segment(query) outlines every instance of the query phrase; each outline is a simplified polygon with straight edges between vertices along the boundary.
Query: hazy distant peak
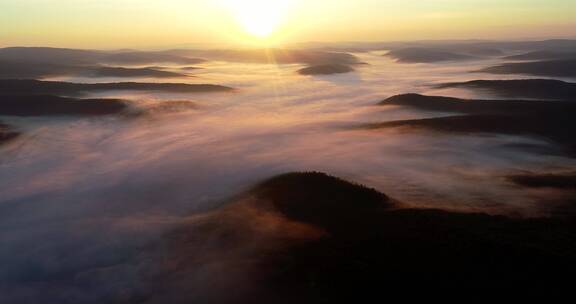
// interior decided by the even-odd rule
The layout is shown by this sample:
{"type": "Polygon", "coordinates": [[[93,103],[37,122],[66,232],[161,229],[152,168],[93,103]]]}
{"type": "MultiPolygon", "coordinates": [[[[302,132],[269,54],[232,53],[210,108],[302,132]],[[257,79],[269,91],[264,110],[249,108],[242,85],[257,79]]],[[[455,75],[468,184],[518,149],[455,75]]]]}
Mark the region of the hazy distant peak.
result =
{"type": "Polygon", "coordinates": [[[427,48],[417,47],[410,47],[412,48],[407,48],[389,51],[386,55],[395,59],[399,62],[406,63],[429,63],[449,61],[455,61],[472,60],[477,59],[477,57],[461,54],[440,49],[427,48]]]}

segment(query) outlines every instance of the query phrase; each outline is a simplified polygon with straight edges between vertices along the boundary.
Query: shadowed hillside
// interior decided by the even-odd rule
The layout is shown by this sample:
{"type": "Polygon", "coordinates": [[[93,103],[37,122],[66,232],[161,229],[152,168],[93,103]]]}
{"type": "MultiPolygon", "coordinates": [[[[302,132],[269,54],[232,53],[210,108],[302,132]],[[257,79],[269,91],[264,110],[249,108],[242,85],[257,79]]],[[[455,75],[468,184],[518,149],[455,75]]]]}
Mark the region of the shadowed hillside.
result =
{"type": "Polygon", "coordinates": [[[168,51],[150,52],[135,51],[133,52],[123,52],[114,54],[106,55],[101,62],[102,63],[116,64],[133,65],[162,64],[180,64],[185,65],[196,64],[204,62],[206,60],[195,58],[191,58],[172,54],[168,51]]]}
{"type": "Polygon", "coordinates": [[[101,83],[92,84],[84,83],[76,83],[49,81],[27,80],[10,80],[0,80],[0,91],[4,94],[46,94],[69,95],[80,95],[91,92],[112,91],[116,91],[120,90],[127,91],[148,91],[171,92],[186,93],[209,92],[225,92],[234,90],[228,87],[218,85],[204,84],[165,83],[145,83],[133,82],[101,83]]]}
{"type": "Polygon", "coordinates": [[[174,72],[164,71],[154,68],[132,68],[110,67],[100,67],[96,68],[88,69],[82,72],[85,76],[90,77],[128,77],[126,78],[135,77],[142,77],[163,78],[167,78],[190,77],[189,75],[174,72]]]}
{"type": "Polygon", "coordinates": [[[421,48],[407,48],[403,49],[393,50],[386,54],[386,56],[393,58],[402,63],[433,63],[438,62],[461,61],[479,59],[472,56],[455,53],[448,51],[441,50],[437,49],[421,48]]]}
{"type": "Polygon", "coordinates": [[[204,59],[193,58],[171,54],[169,51],[149,52],[139,51],[121,52],[67,49],[34,47],[13,47],[0,49],[0,78],[38,78],[58,76],[116,77],[175,77],[186,76],[176,73],[172,73],[151,68],[106,67],[101,65],[140,65],[163,64],[177,64],[188,65],[202,63],[204,59]]]}
{"type": "Polygon", "coordinates": [[[306,174],[286,174],[271,179],[257,186],[251,193],[261,200],[272,203],[274,208],[290,219],[316,225],[331,231],[343,230],[342,224],[350,222],[351,226],[345,228],[345,230],[354,230],[354,226],[362,224],[354,221],[359,215],[368,216],[373,211],[391,207],[396,204],[387,196],[374,190],[359,185],[351,184],[343,180],[320,173],[308,173],[306,174]]]}
{"type": "Polygon", "coordinates": [[[36,47],[10,47],[0,49],[0,60],[16,62],[28,62],[41,63],[64,64],[69,65],[92,64],[97,63],[102,60],[105,55],[103,52],[90,50],[69,49],[61,48],[36,47]]]}
{"type": "Polygon", "coordinates": [[[576,101],[576,84],[558,80],[540,79],[528,79],[524,80],[477,80],[466,82],[439,84],[436,88],[462,88],[476,90],[486,90],[499,96],[519,98],[552,99],[556,99],[576,101]]]}
{"type": "Polygon", "coordinates": [[[562,52],[546,50],[544,51],[536,51],[523,54],[519,55],[508,56],[503,59],[510,60],[524,61],[541,60],[551,60],[572,59],[576,59],[576,52],[570,52],[568,51],[562,52]]]}
{"type": "Polygon", "coordinates": [[[8,79],[12,78],[19,79],[30,79],[48,77],[70,75],[81,73],[84,69],[79,67],[64,64],[44,63],[25,61],[13,61],[0,58],[0,79],[8,79]]]}
{"type": "Polygon", "coordinates": [[[388,42],[384,41],[378,42],[317,42],[303,43],[295,44],[299,47],[324,49],[328,50],[358,52],[363,52],[387,50],[396,50],[410,48],[419,48],[449,50],[456,53],[477,56],[502,56],[509,52],[533,52],[537,51],[558,52],[574,52],[576,49],[576,40],[572,39],[552,39],[542,40],[516,41],[465,39],[463,40],[427,40],[405,41],[388,42]]]}
{"type": "Polygon", "coordinates": [[[94,66],[77,66],[58,64],[30,62],[26,61],[8,61],[0,60],[0,79],[24,79],[29,78],[29,79],[60,76],[72,76],[95,77],[144,77],[159,78],[182,77],[189,77],[185,74],[164,71],[155,68],[128,68],[116,67],[94,66]]]}
{"type": "Polygon", "coordinates": [[[333,302],[342,297],[364,292],[374,292],[386,286],[391,293],[419,288],[433,289],[554,288],[565,286],[564,275],[574,275],[576,224],[572,219],[518,219],[482,214],[469,214],[444,211],[402,208],[385,195],[374,190],[320,173],[292,173],[275,177],[246,192],[226,207],[182,226],[167,235],[144,261],[154,263],[145,286],[137,298],[148,303],[185,303],[194,299],[199,303],[295,303],[333,302]],[[232,293],[222,293],[232,286],[236,287],[232,293]],[[207,284],[211,289],[202,289],[207,284]],[[205,279],[199,284],[200,276],[205,279]]]}
{"type": "Polygon", "coordinates": [[[339,52],[334,52],[315,50],[307,50],[285,49],[273,48],[271,49],[258,49],[236,50],[183,50],[182,52],[192,56],[198,56],[216,60],[235,62],[282,64],[304,64],[313,65],[336,64],[360,64],[359,58],[351,54],[339,52]]]}
{"type": "Polygon", "coordinates": [[[554,60],[530,62],[512,63],[508,63],[483,69],[479,71],[481,72],[496,74],[517,74],[539,76],[562,77],[572,77],[576,76],[576,59],[569,59],[565,60],[554,60]]]}
{"type": "Polygon", "coordinates": [[[415,94],[393,96],[380,104],[382,105],[390,104],[407,106],[427,110],[471,114],[467,115],[410,120],[394,121],[364,125],[363,128],[373,129],[402,127],[407,130],[426,130],[444,133],[485,133],[530,136],[548,141],[561,146],[573,156],[576,151],[576,142],[572,134],[576,127],[576,123],[573,118],[573,114],[576,109],[576,105],[570,102],[552,101],[539,102],[535,101],[501,101],[467,100],[446,97],[426,96],[415,94]]]}
{"type": "Polygon", "coordinates": [[[324,75],[339,74],[346,73],[354,71],[352,67],[346,65],[336,64],[330,65],[317,65],[304,68],[299,70],[298,73],[302,75],[324,75]]]}
{"type": "Polygon", "coordinates": [[[576,110],[576,105],[570,102],[554,101],[511,100],[469,100],[449,97],[437,96],[428,96],[417,94],[404,94],[391,97],[379,103],[379,105],[397,105],[414,107],[420,109],[430,111],[448,112],[474,114],[488,114],[517,115],[521,116],[530,115],[544,114],[548,113],[550,115],[561,114],[565,111],[571,111],[576,110]]]}
{"type": "Polygon", "coordinates": [[[570,173],[556,174],[524,174],[508,176],[510,180],[519,185],[531,188],[556,188],[563,189],[576,190],[576,172],[568,172],[570,173]]]}
{"type": "Polygon", "coordinates": [[[4,60],[16,62],[25,62],[46,63],[70,65],[120,64],[131,65],[163,64],[161,63],[178,64],[196,64],[205,61],[197,58],[192,58],[173,54],[169,51],[159,51],[155,52],[139,51],[102,51],[38,47],[11,47],[0,49],[0,60],[4,60]]]}
{"type": "Polygon", "coordinates": [[[126,110],[128,106],[125,102],[117,99],[80,99],[46,95],[0,95],[0,115],[21,116],[42,116],[65,115],[89,115],[87,116],[116,114],[126,110]]]}
{"type": "Polygon", "coordinates": [[[132,50],[99,51],[43,48],[0,48],[0,145],[0,181],[0,303],[117,304],[184,304],[337,303],[345,297],[378,293],[377,302],[422,291],[472,290],[472,294],[497,289],[521,292],[571,288],[571,278],[576,272],[576,136],[576,84],[558,80],[475,80],[472,73],[509,55],[535,51],[561,52],[574,41],[504,42],[472,40],[381,43],[311,43],[307,49],[269,49],[136,51],[132,50]],[[430,95],[436,88],[459,94],[497,95],[491,100],[393,93],[418,91],[430,95]],[[233,85],[187,84],[200,58],[207,58],[198,75],[209,82],[233,85]],[[410,65],[383,56],[384,50],[395,50],[409,62],[438,63],[410,65]],[[366,182],[366,186],[321,172],[276,174],[290,170],[325,170],[349,179],[366,182]],[[153,80],[101,81],[91,77],[149,77],[153,80]],[[301,75],[328,75],[346,73],[339,76],[314,77],[301,75]],[[54,76],[72,81],[48,81],[54,76]],[[360,52],[346,54],[341,47],[360,52]]]}

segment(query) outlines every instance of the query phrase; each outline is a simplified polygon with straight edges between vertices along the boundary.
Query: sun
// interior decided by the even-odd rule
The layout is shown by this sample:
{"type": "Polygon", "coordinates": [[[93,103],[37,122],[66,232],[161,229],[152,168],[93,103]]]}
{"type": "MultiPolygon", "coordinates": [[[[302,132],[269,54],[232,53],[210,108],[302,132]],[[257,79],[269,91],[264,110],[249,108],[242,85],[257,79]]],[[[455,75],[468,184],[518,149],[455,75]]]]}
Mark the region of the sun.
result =
{"type": "Polygon", "coordinates": [[[258,38],[266,38],[273,34],[277,29],[286,15],[286,13],[293,1],[294,0],[221,0],[226,7],[230,10],[234,17],[247,33],[258,38]]]}

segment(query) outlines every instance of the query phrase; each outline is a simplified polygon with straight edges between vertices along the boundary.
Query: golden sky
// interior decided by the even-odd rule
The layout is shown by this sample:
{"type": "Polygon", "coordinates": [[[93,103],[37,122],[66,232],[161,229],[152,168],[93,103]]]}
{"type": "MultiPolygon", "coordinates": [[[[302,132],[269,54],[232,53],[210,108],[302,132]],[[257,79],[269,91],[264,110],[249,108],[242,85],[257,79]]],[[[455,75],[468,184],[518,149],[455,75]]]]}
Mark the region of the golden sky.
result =
{"type": "Polygon", "coordinates": [[[551,37],[567,37],[576,35],[576,0],[0,0],[0,45],[31,45],[110,48],[125,47],[172,47],[195,43],[227,43],[333,41],[380,41],[426,39],[536,38],[551,37]]]}

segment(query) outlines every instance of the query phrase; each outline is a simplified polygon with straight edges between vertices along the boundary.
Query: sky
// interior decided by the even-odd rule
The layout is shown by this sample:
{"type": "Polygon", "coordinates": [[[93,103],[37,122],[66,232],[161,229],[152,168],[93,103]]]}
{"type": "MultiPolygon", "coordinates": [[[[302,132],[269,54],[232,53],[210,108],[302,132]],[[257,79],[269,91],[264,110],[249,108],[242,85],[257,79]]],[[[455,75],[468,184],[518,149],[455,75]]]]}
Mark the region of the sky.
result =
{"type": "Polygon", "coordinates": [[[514,39],[575,37],[576,33],[576,0],[0,0],[0,46],[24,45],[70,47],[114,48],[123,47],[171,47],[190,44],[255,43],[286,43],[316,41],[386,41],[436,39],[514,39]]]}

